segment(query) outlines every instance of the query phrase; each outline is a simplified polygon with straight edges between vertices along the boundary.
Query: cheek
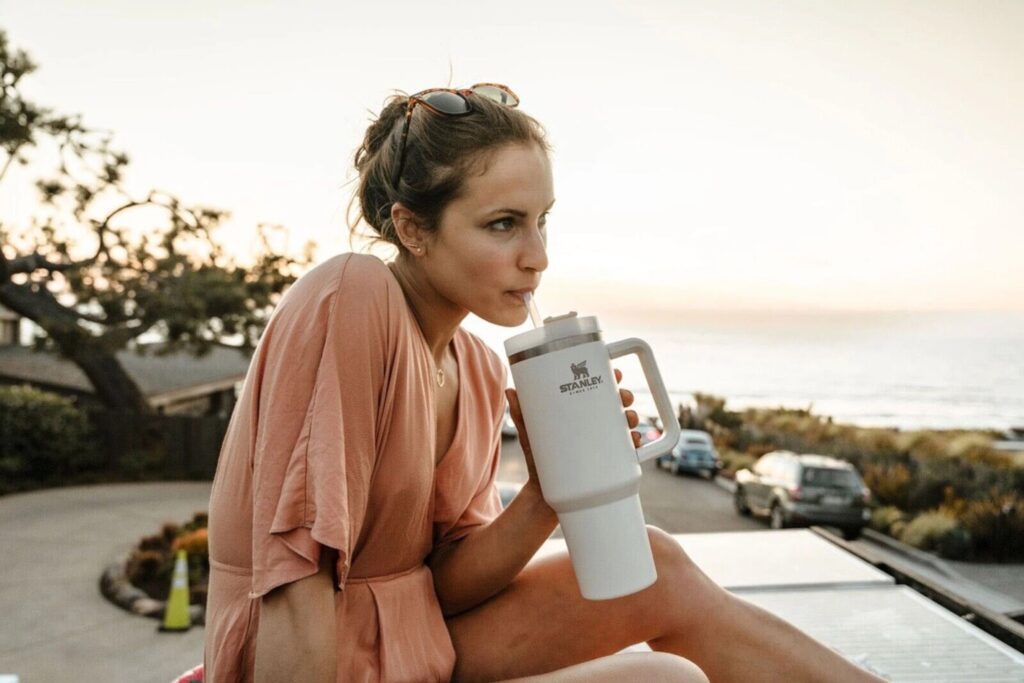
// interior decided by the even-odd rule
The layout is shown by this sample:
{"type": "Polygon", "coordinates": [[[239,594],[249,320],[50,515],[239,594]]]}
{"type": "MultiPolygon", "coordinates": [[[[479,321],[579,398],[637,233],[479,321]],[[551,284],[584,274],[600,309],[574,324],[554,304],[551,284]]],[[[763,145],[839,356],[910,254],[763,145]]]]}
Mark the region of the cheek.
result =
{"type": "Polygon", "coordinates": [[[462,262],[462,270],[468,279],[475,283],[482,285],[503,283],[507,286],[512,286],[507,282],[508,273],[514,264],[507,251],[491,246],[488,248],[477,248],[466,254],[462,262]]]}

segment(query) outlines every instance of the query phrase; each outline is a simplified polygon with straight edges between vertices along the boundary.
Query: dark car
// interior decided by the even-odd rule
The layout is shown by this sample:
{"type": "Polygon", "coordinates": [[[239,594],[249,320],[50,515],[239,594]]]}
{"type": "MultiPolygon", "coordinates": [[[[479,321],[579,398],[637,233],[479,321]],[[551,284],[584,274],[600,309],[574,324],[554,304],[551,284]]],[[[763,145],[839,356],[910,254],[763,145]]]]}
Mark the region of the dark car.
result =
{"type": "Polygon", "coordinates": [[[778,529],[794,526],[817,524],[838,527],[848,541],[857,538],[870,518],[870,493],[855,468],[848,462],[825,456],[808,454],[800,455],[786,451],[777,451],[763,455],[751,470],[744,469],[737,472],[735,480],[734,504],[737,512],[742,515],[754,514],[768,516],[772,528],[778,529]]]}
{"type": "Polygon", "coordinates": [[[660,468],[667,468],[674,474],[688,473],[705,475],[712,480],[722,468],[722,463],[717,452],[714,447],[711,436],[706,432],[698,430],[682,430],[679,439],[672,451],[661,456],[657,459],[657,463],[660,468]]]}

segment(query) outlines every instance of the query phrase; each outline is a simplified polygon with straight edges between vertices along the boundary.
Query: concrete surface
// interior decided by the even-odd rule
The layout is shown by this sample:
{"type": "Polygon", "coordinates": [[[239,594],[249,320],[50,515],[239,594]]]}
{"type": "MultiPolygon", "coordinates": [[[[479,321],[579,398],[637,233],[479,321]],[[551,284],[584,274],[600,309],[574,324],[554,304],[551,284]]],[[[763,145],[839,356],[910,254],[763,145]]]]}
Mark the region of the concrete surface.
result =
{"type": "MultiPolygon", "coordinates": [[[[182,634],[157,634],[157,621],[132,615],[110,604],[99,594],[98,579],[105,565],[123,556],[141,536],[155,533],[164,521],[182,522],[207,506],[210,484],[203,481],[104,485],[46,490],[0,498],[0,649],[0,674],[19,674],[21,683],[77,680],[115,682],[163,683],[202,660],[202,627],[182,634]]],[[[674,476],[647,462],[640,495],[649,521],[673,533],[767,530],[764,523],[735,515],[727,489],[699,478],[674,476]]],[[[961,588],[969,578],[989,590],[1014,595],[1024,590],[1024,565],[972,565],[968,571],[959,565],[945,575],[958,574],[961,588]]],[[[504,442],[500,479],[524,482],[527,470],[515,439],[504,442]]],[[[889,548],[894,558],[900,554],[889,548]]]]}
{"type": "Polygon", "coordinates": [[[77,680],[85,681],[162,683],[201,661],[203,630],[198,627],[184,633],[158,634],[156,620],[127,614],[104,599],[98,589],[99,576],[106,565],[124,555],[141,536],[155,533],[164,521],[185,522],[196,510],[206,510],[211,484],[186,482],[103,485],[46,490],[0,498],[0,639],[0,674],[18,674],[21,683],[44,683],[77,680]]]}

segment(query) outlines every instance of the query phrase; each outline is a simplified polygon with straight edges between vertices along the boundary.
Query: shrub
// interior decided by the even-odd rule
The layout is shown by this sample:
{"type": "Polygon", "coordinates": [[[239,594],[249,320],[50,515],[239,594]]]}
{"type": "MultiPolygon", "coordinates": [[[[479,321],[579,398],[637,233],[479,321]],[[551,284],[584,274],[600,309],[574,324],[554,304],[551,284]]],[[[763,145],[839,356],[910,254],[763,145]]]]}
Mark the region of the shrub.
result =
{"type": "Polygon", "coordinates": [[[1024,559],[1024,497],[1014,493],[993,496],[983,500],[968,501],[960,507],[958,517],[965,529],[970,533],[974,549],[974,555],[979,559],[1003,561],[1019,561],[1024,559]]]}
{"type": "Polygon", "coordinates": [[[0,493],[59,483],[86,472],[98,470],[100,464],[91,429],[85,414],[75,406],[73,400],[25,385],[21,386],[0,386],[0,493]]]}
{"type": "Polygon", "coordinates": [[[730,449],[719,451],[724,465],[724,473],[733,475],[740,469],[752,467],[756,460],[753,456],[730,449]]]}
{"type": "Polygon", "coordinates": [[[177,550],[182,549],[188,553],[190,604],[205,604],[209,571],[207,523],[207,512],[196,512],[190,521],[182,525],[171,522],[165,522],[158,533],[141,538],[136,548],[128,558],[126,572],[130,582],[155,599],[167,599],[175,563],[177,550]]]}
{"type": "Polygon", "coordinates": [[[894,526],[899,522],[904,522],[904,515],[902,511],[896,507],[892,506],[883,506],[873,510],[869,526],[878,532],[889,534],[894,526]]]}
{"type": "Polygon", "coordinates": [[[960,557],[964,557],[969,546],[970,540],[956,518],[943,511],[936,510],[920,514],[902,529],[900,540],[919,549],[952,552],[960,557]]]}
{"type": "Polygon", "coordinates": [[[911,473],[909,467],[902,463],[887,463],[867,462],[862,467],[862,475],[865,483],[880,503],[906,509],[911,479],[911,473]]]}
{"type": "Polygon", "coordinates": [[[208,542],[207,529],[203,528],[182,534],[176,538],[171,548],[175,553],[179,550],[185,550],[189,556],[195,556],[199,555],[204,556],[208,556],[208,542]]]}

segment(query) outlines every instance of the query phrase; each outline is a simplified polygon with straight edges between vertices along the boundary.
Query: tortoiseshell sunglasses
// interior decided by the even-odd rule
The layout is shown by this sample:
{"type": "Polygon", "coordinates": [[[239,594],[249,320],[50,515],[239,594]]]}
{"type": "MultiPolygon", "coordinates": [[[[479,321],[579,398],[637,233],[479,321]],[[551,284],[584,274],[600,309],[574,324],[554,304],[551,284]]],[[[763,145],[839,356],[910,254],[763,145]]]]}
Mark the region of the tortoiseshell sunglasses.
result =
{"type": "Polygon", "coordinates": [[[465,89],[436,88],[425,90],[410,96],[407,108],[399,150],[398,163],[392,178],[392,187],[397,189],[404,166],[407,141],[412,114],[418,103],[436,114],[448,116],[463,116],[472,112],[473,108],[469,95],[482,96],[509,107],[516,107],[520,99],[507,86],[493,83],[479,83],[465,89]]]}

